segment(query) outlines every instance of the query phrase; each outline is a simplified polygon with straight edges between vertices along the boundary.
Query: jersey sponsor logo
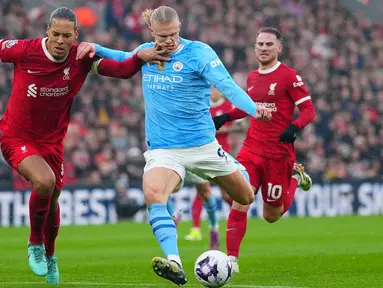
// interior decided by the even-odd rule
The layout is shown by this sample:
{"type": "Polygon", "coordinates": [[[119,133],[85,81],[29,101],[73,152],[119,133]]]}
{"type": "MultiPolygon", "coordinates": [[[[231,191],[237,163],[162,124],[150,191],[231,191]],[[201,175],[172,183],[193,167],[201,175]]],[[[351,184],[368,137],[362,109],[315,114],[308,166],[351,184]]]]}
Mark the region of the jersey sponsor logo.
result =
{"type": "Polygon", "coordinates": [[[274,102],[268,103],[270,102],[256,102],[254,103],[258,106],[261,106],[267,108],[268,108],[268,110],[272,112],[276,112],[277,110],[276,103],[274,102]]]}
{"type": "Polygon", "coordinates": [[[278,83],[271,83],[269,89],[270,89],[268,93],[268,95],[275,95],[275,91],[277,84],[278,83]]]}
{"type": "Polygon", "coordinates": [[[31,97],[36,98],[37,96],[37,88],[35,84],[32,84],[28,86],[27,95],[27,97],[31,97]]]}
{"type": "Polygon", "coordinates": [[[211,67],[214,68],[222,64],[221,60],[218,58],[210,62],[211,67]]]}
{"type": "Polygon", "coordinates": [[[72,67],[68,67],[64,69],[63,72],[64,73],[63,80],[70,80],[70,76],[69,72],[70,74],[70,68],[72,67]]]}
{"type": "Polygon", "coordinates": [[[182,62],[178,61],[176,61],[173,65],[173,70],[177,72],[179,72],[183,69],[183,65],[184,66],[182,62]]]}
{"type": "Polygon", "coordinates": [[[296,75],[296,79],[297,77],[298,82],[293,82],[293,84],[294,88],[299,87],[304,85],[304,83],[301,76],[300,75],[296,75]]]}
{"type": "Polygon", "coordinates": [[[174,75],[170,76],[163,75],[145,74],[143,76],[143,81],[148,83],[148,88],[150,89],[165,90],[170,90],[174,89],[174,84],[182,83],[183,81],[183,77],[174,75]]]}
{"type": "Polygon", "coordinates": [[[69,86],[67,86],[59,88],[44,88],[46,87],[38,88],[35,84],[31,84],[28,86],[27,95],[29,97],[31,97],[36,98],[37,96],[38,95],[42,97],[59,97],[67,95],[69,92],[70,91],[69,86]],[[37,91],[40,90],[39,92],[37,91]]]}

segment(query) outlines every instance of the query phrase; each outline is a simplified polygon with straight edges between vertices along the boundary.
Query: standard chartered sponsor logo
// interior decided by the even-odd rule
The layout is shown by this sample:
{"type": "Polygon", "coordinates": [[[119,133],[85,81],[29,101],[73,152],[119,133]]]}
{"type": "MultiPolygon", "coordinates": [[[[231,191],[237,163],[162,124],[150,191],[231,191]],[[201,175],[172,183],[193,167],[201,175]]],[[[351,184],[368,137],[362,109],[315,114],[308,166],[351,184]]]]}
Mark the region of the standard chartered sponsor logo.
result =
{"type": "Polygon", "coordinates": [[[40,88],[40,93],[39,95],[43,97],[59,97],[67,95],[69,92],[69,88],[67,85],[66,87],[58,88],[46,88],[44,87],[40,88]]]}
{"type": "Polygon", "coordinates": [[[276,112],[277,110],[276,104],[273,102],[270,103],[266,102],[256,102],[256,105],[259,106],[265,107],[269,109],[272,112],[276,112]]]}

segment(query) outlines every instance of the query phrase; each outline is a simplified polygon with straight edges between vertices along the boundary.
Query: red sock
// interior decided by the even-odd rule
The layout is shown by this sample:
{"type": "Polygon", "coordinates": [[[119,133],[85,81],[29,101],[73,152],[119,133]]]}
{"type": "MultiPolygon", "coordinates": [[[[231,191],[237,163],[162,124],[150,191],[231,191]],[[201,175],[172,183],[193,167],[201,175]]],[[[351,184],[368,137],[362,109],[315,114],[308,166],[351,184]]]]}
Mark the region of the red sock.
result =
{"type": "Polygon", "coordinates": [[[30,238],[29,240],[31,244],[40,244],[44,243],[43,231],[43,227],[47,217],[48,213],[51,196],[46,197],[40,195],[33,189],[30,196],[29,205],[30,230],[30,238]]]}
{"type": "Polygon", "coordinates": [[[201,197],[197,194],[193,202],[192,207],[192,221],[193,227],[198,228],[200,228],[201,216],[202,211],[203,207],[203,201],[201,197]]]}
{"type": "Polygon", "coordinates": [[[226,246],[228,255],[238,258],[240,246],[243,238],[246,232],[247,224],[247,212],[242,212],[237,210],[231,209],[228,220],[226,234],[226,246]]]}
{"type": "Polygon", "coordinates": [[[50,213],[48,214],[44,227],[44,238],[46,253],[47,256],[52,256],[54,255],[55,247],[55,240],[58,234],[60,225],[60,208],[59,204],[57,204],[58,206],[56,212],[50,213]]]}
{"type": "Polygon", "coordinates": [[[283,205],[284,205],[284,210],[282,215],[289,209],[293,202],[294,198],[298,183],[298,180],[294,177],[292,177],[288,192],[288,193],[285,197],[283,205]]]}

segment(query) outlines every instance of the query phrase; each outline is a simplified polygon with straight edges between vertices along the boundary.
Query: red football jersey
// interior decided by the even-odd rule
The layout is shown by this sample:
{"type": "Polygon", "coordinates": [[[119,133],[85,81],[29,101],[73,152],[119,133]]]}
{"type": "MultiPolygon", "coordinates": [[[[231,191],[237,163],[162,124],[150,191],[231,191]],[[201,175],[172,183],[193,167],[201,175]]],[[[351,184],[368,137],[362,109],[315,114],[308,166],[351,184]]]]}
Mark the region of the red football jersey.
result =
{"type": "Polygon", "coordinates": [[[0,61],[14,63],[14,75],[12,91],[6,110],[0,124],[3,136],[14,137],[46,143],[57,143],[63,140],[66,134],[70,119],[70,111],[74,97],[80,90],[93,64],[93,59],[86,57],[80,60],[76,60],[77,45],[73,45],[67,57],[61,61],[57,61],[50,55],[46,46],[46,37],[30,40],[0,40],[0,61]]]}
{"type": "MultiPolygon", "coordinates": [[[[228,101],[223,98],[222,98],[215,102],[211,102],[211,105],[210,112],[213,118],[222,114],[226,113],[232,109],[233,105],[228,101]]],[[[219,143],[226,152],[230,153],[231,148],[229,143],[228,140],[228,133],[216,133],[216,138],[219,143]]],[[[231,122],[226,122],[225,127],[231,126],[231,122]]]]}
{"type": "Polygon", "coordinates": [[[272,119],[269,121],[258,120],[251,118],[247,136],[243,144],[251,151],[270,158],[290,157],[295,159],[295,152],[293,143],[279,143],[279,135],[291,124],[293,119],[295,106],[311,99],[309,94],[300,75],[293,69],[280,62],[278,62],[275,66],[267,70],[254,70],[249,73],[247,81],[247,92],[257,105],[268,107],[272,112],[272,119]]]}

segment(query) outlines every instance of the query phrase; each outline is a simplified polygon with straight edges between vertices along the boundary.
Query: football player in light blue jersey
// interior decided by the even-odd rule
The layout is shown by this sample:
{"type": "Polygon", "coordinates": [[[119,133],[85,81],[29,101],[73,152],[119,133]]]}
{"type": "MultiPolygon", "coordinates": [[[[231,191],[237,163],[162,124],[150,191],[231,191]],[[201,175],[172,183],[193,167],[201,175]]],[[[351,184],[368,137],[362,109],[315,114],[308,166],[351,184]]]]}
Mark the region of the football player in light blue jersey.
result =
{"type": "Polygon", "coordinates": [[[209,110],[210,87],[212,85],[225,95],[230,102],[253,117],[262,120],[270,120],[271,112],[266,108],[257,106],[250,98],[232,79],[219,58],[209,45],[196,41],[191,41],[179,37],[181,23],[178,14],[172,7],[161,6],[153,10],[146,10],[143,14],[155,41],[141,45],[132,52],[115,51],[90,43],[81,43],[78,49],[78,58],[82,58],[89,53],[89,58],[95,55],[120,61],[133,56],[142,48],[151,47],[165,48],[167,57],[172,58],[169,62],[146,64],[142,66],[142,82],[145,105],[146,139],[148,150],[144,154],[146,161],[143,179],[143,187],[145,199],[148,206],[150,222],[153,232],[167,258],[157,257],[153,258],[152,265],[156,274],[179,285],[183,285],[188,281],[179,256],[177,241],[177,232],[173,221],[167,210],[166,203],[171,193],[179,188],[183,183],[187,170],[202,178],[214,182],[227,192],[234,201],[246,205],[254,202],[254,192],[234,160],[226,154],[215,139],[215,128],[209,110]]]}

